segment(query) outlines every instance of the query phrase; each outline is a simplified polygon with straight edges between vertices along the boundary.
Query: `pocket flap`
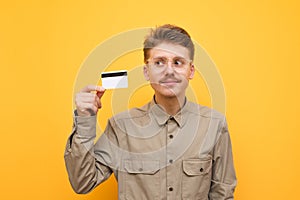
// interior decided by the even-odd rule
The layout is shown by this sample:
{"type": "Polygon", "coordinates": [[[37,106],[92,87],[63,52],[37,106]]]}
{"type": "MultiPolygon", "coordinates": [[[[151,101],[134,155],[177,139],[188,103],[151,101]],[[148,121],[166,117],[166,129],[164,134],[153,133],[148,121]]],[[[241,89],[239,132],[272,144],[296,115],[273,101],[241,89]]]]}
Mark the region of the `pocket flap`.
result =
{"type": "Polygon", "coordinates": [[[212,160],[208,160],[194,159],[190,159],[186,160],[183,160],[183,170],[186,174],[190,176],[201,175],[207,174],[210,170],[212,165],[212,160]]]}
{"type": "Polygon", "coordinates": [[[157,160],[125,160],[124,166],[125,170],[129,173],[140,174],[155,174],[158,170],[159,172],[159,166],[160,168],[159,161],[157,160]]]}

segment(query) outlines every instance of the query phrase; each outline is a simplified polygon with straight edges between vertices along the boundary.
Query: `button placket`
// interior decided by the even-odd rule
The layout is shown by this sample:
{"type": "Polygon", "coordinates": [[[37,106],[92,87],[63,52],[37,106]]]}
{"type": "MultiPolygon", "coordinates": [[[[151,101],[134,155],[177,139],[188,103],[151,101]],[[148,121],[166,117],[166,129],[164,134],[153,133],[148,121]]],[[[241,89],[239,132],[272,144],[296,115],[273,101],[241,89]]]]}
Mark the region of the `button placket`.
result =
{"type": "MultiPolygon", "coordinates": [[[[176,182],[176,176],[174,176],[174,171],[176,167],[174,164],[175,164],[174,149],[172,148],[176,148],[172,145],[167,145],[166,151],[167,175],[166,179],[167,185],[167,199],[173,199],[175,198],[174,187],[177,183],[176,182]]],[[[165,137],[167,138],[167,142],[168,144],[172,143],[176,135],[175,136],[177,129],[178,131],[178,126],[174,118],[172,117],[170,117],[167,122],[166,124],[167,128],[167,133],[165,137]]]]}

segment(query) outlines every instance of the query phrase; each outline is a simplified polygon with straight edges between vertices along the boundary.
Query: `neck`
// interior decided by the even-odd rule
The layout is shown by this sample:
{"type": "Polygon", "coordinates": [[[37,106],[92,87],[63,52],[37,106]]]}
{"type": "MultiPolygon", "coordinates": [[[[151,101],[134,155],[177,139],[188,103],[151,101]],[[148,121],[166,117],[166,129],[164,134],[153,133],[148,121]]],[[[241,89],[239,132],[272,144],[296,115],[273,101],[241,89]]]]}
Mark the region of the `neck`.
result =
{"type": "Polygon", "coordinates": [[[184,96],[180,98],[175,96],[176,97],[166,97],[158,95],[155,95],[155,99],[156,103],[163,107],[168,114],[172,116],[176,115],[180,110],[183,106],[185,102],[185,96],[184,96]]]}

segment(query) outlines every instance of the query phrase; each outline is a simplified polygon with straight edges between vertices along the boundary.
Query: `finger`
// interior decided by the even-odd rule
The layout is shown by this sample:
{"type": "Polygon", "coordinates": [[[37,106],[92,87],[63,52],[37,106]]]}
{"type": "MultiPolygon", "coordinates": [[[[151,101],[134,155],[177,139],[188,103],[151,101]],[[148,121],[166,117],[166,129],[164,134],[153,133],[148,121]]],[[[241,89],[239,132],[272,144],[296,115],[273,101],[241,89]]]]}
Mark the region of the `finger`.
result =
{"type": "Polygon", "coordinates": [[[96,94],[90,93],[80,93],[76,94],[75,102],[76,100],[76,102],[80,102],[91,103],[96,101],[100,101],[100,99],[96,94]]]}
{"type": "Polygon", "coordinates": [[[97,92],[101,92],[104,93],[106,89],[105,88],[101,86],[97,86],[96,90],[97,92]]]}
{"type": "Polygon", "coordinates": [[[87,92],[88,93],[95,90],[96,86],[94,85],[87,85],[86,87],[82,88],[83,89],[79,92],[87,92]]]}
{"type": "Polygon", "coordinates": [[[93,93],[77,93],[76,96],[76,98],[85,99],[90,99],[95,97],[97,95],[93,93]]]}
{"type": "Polygon", "coordinates": [[[96,94],[95,97],[93,99],[91,103],[93,103],[95,107],[100,108],[101,108],[101,104],[100,100],[96,94]]]}
{"type": "Polygon", "coordinates": [[[95,101],[98,108],[101,108],[101,106],[102,108],[100,99],[96,94],[95,99],[95,101]]]}
{"type": "Polygon", "coordinates": [[[103,92],[97,91],[96,94],[97,95],[99,99],[101,99],[105,92],[105,89],[103,92]]]}
{"type": "Polygon", "coordinates": [[[98,109],[98,106],[93,105],[95,104],[89,103],[81,103],[77,106],[77,110],[82,113],[85,113],[86,114],[91,112],[91,110],[94,114],[97,113],[98,109]]]}
{"type": "Polygon", "coordinates": [[[97,86],[96,94],[99,98],[100,100],[101,98],[104,94],[106,90],[105,88],[101,86],[97,86]]]}
{"type": "Polygon", "coordinates": [[[83,88],[80,92],[84,92],[88,93],[93,91],[100,92],[104,92],[105,90],[106,89],[101,86],[95,85],[87,85],[87,86],[83,88]]]}
{"type": "Polygon", "coordinates": [[[75,102],[76,106],[81,105],[81,103],[87,103],[94,104],[96,107],[101,108],[101,104],[100,99],[96,94],[88,93],[78,93],[78,95],[76,97],[75,102]]]}

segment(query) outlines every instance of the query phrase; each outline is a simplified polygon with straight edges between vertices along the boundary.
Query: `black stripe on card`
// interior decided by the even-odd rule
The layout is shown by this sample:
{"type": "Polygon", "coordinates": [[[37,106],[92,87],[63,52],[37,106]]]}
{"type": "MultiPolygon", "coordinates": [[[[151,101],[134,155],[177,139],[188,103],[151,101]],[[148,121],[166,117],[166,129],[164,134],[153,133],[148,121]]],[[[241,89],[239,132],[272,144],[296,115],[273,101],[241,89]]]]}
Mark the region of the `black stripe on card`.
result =
{"type": "Polygon", "coordinates": [[[105,72],[101,74],[101,78],[111,77],[122,76],[127,76],[127,71],[124,71],[120,72],[105,72]]]}

